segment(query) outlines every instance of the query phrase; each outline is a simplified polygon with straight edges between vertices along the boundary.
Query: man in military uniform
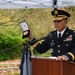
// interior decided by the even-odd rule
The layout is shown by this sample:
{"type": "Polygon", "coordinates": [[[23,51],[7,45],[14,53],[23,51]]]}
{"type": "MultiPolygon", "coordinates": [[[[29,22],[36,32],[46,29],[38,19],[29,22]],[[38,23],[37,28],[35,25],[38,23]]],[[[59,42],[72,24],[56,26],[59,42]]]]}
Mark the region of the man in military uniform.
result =
{"type": "MultiPolygon", "coordinates": [[[[37,52],[42,53],[43,53],[49,50],[50,48],[52,56],[56,56],[56,60],[63,60],[74,61],[75,59],[75,34],[73,30],[69,29],[67,25],[69,17],[70,17],[70,15],[67,11],[63,10],[53,10],[51,13],[53,17],[53,20],[54,26],[56,30],[51,32],[53,36],[52,37],[51,39],[47,38],[40,44],[39,42],[34,43],[30,44],[35,48],[36,48],[37,52]]],[[[30,33],[29,37],[31,41],[36,40],[33,36],[31,32],[30,33]]]]}

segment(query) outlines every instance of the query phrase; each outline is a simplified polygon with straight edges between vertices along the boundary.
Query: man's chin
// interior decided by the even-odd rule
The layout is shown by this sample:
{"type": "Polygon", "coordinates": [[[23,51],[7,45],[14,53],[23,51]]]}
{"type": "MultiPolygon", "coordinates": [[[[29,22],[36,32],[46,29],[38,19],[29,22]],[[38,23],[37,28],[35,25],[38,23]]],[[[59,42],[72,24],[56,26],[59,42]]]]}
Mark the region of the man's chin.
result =
{"type": "Polygon", "coordinates": [[[56,31],[57,29],[59,32],[60,29],[56,27],[56,31]]]}

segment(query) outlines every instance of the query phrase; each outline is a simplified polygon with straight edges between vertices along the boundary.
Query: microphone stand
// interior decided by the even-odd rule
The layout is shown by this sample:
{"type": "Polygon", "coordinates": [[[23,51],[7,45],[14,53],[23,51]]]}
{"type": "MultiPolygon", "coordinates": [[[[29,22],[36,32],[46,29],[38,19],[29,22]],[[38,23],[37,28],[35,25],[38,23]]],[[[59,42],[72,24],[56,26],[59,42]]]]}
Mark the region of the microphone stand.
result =
{"type": "Polygon", "coordinates": [[[30,58],[31,60],[30,56],[31,58],[31,53],[28,47],[29,44],[32,43],[39,41],[43,39],[45,39],[45,37],[37,40],[29,41],[25,44],[24,45],[24,49],[23,49],[21,61],[20,66],[20,75],[32,75],[31,68],[31,62],[30,58]]]}
{"type": "Polygon", "coordinates": [[[28,49],[28,45],[32,43],[35,43],[41,40],[43,40],[47,38],[51,39],[52,38],[52,34],[51,34],[48,36],[44,37],[37,40],[29,41],[25,44],[24,45],[24,49],[22,53],[22,58],[20,66],[20,72],[21,70],[20,75],[32,75],[31,68],[31,62],[30,58],[31,54],[30,50],[28,49]],[[50,36],[50,37],[49,38],[49,36],[50,36]]]}

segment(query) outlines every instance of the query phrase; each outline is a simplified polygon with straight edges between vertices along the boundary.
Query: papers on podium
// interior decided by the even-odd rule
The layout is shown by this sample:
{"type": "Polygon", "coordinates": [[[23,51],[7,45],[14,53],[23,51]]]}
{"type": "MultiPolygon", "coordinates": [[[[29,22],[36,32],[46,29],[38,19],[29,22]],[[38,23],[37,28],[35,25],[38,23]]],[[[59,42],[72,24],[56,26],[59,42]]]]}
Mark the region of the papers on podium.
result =
{"type": "Polygon", "coordinates": [[[51,57],[47,57],[37,56],[31,56],[31,58],[38,58],[49,59],[56,59],[56,57],[52,57],[51,55],[51,57]]]}

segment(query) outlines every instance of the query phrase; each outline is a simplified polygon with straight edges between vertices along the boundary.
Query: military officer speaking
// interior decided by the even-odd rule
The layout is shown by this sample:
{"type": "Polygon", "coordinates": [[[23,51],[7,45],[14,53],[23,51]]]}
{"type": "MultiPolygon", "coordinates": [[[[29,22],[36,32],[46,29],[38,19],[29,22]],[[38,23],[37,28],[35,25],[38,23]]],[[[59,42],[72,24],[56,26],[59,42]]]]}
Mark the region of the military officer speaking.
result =
{"type": "MultiPolygon", "coordinates": [[[[49,50],[50,48],[52,56],[55,56],[56,58],[56,60],[63,60],[74,61],[75,59],[75,34],[73,30],[69,29],[67,25],[68,21],[69,17],[70,19],[70,14],[66,11],[62,9],[63,10],[60,9],[56,9],[58,10],[53,10],[51,13],[52,17],[53,15],[53,20],[54,26],[56,30],[55,30],[51,32],[52,34],[52,38],[48,39],[50,38],[46,38],[41,44],[39,42],[33,43],[30,44],[38,51],[36,52],[43,53],[49,50]]],[[[29,38],[31,41],[36,40],[32,34],[31,29],[30,32],[29,38]]],[[[24,37],[24,34],[23,35],[24,37]]]]}

